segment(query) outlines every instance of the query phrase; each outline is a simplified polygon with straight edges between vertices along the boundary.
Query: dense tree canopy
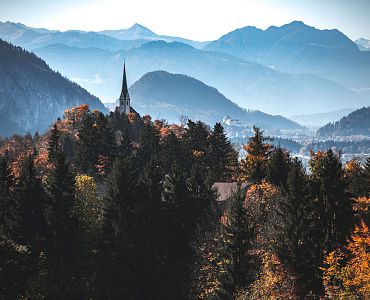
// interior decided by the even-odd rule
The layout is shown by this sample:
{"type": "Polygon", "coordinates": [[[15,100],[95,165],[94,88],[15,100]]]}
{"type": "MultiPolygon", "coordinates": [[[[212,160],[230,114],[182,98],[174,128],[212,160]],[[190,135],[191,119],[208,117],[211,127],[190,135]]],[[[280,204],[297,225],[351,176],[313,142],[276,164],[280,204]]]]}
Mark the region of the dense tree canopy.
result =
{"type": "Polygon", "coordinates": [[[300,161],[280,146],[271,146],[259,128],[254,127],[254,135],[245,146],[246,156],[240,161],[221,124],[216,123],[213,128],[203,123],[189,120],[181,125],[169,124],[164,120],[151,120],[150,116],[142,117],[133,112],[126,116],[116,112],[106,116],[83,105],[65,112],[64,118],[57,121],[45,135],[15,136],[0,142],[0,295],[2,299],[282,299],[316,299],[322,297],[333,299],[368,299],[369,281],[370,160],[349,162],[343,167],[340,155],[334,151],[312,152],[308,173],[300,161]]]}

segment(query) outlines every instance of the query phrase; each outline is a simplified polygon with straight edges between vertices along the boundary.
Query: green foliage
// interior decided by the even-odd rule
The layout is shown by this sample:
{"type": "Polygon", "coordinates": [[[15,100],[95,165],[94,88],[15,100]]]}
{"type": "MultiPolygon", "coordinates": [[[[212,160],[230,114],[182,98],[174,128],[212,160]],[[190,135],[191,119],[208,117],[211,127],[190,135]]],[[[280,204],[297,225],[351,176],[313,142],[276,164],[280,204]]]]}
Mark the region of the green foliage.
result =
{"type": "Polygon", "coordinates": [[[44,212],[45,206],[45,194],[41,184],[41,179],[36,174],[36,170],[34,164],[33,157],[30,155],[25,158],[23,162],[20,176],[16,187],[15,196],[17,208],[17,240],[23,245],[28,247],[38,255],[44,242],[46,231],[46,224],[44,212]]]}
{"type": "Polygon", "coordinates": [[[281,221],[277,228],[280,235],[280,240],[277,247],[277,253],[280,258],[290,269],[294,276],[296,289],[295,293],[300,297],[304,297],[309,291],[314,289],[314,282],[317,271],[315,268],[318,262],[314,260],[316,256],[317,249],[313,240],[314,235],[312,231],[312,221],[310,217],[312,216],[312,202],[309,196],[308,179],[300,161],[296,158],[291,162],[287,176],[286,191],[284,196],[280,198],[276,209],[281,221]]]}
{"type": "Polygon", "coordinates": [[[185,167],[189,164],[190,155],[185,155],[187,154],[184,148],[183,142],[176,137],[175,133],[171,131],[168,135],[166,139],[162,142],[160,156],[160,162],[162,166],[164,172],[167,173],[170,171],[171,167],[174,163],[180,164],[185,167]]]}
{"type": "Polygon", "coordinates": [[[139,168],[143,168],[147,162],[148,162],[152,159],[159,161],[160,145],[160,140],[159,133],[152,123],[144,124],[143,130],[140,137],[139,144],[139,148],[137,151],[135,159],[137,164],[139,168]]]}
{"type": "Polygon", "coordinates": [[[128,298],[134,291],[133,282],[135,279],[132,268],[136,261],[134,258],[135,254],[134,233],[136,221],[136,203],[137,195],[135,187],[138,179],[133,160],[129,158],[118,158],[113,166],[112,171],[107,180],[107,186],[106,195],[103,200],[103,212],[101,244],[101,252],[99,258],[99,270],[97,280],[97,297],[105,299],[113,298],[128,298]]]}
{"type": "MultiPolygon", "coordinates": [[[[124,115],[113,113],[108,117],[96,111],[90,112],[86,105],[65,112],[65,119],[57,121],[47,136],[30,137],[15,137],[12,144],[1,140],[1,147],[25,149],[0,158],[0,281],[0,298],[11,299],[264,299],[291,299],[324,296],[322,262],[328,251],[344,244],[354,224],[351,197],[356,197],[354,208],[357,220],[368,219],[368,183],[370,176],[370,159],[363,166],[354,162],[342,167],[339,156],[331,152],[312,154],[310,163],[311,175],[307,174],[298,159],[291,159],[288,153],[279,147],[272,150],[261,130],[254,127],[255,134],[246,146],[247,156],[241,163],[243,189],[235,183],[238,166],[236,154],[218,122],[211,131],[205,123],[189,121],[184,128],[161,121],[152,122],[149,116],[141,117],[134,113],[124,115]],[[217,194],[212,184],[217,181],[224,182],[225,191],[233,195],[225,201],[217,201],[217,194]],[[30,156],[33,147],[38,150],[30,156]],[[63,151],[68,149],[68,157],[63,151]]],[[[360,238],[353,246],[361,247],[361,262],[357,254],[351,253],[351,270],[356,276],[349,275],[351,289],[360,286],[366,292],[368,266],[362,263],[368,256],[360,238]]]]}
{"type": "Polygon", "coordinates": [[[237,164],[237,154],[231,145],[230,141],[227,138],[224,129],[220,123],[216,123],[213,129],[209,138],[209,162],[213,177],[213,182],[230,182],[232,179],[233,171],[235,171],[237,164]]]}
{"type": "Polygon", "coordinates": [[[208,138],[209,134],[209,130],[205,124],[200,121],[194,123],[193,121],[189,120],[187,124],[187,127],[183,138],[184,140],[185,147],[187,151],[190,156],[192,163],[196,163],[203,164],[207,165],[207,152],[209,148],[209,142],[208,138]]]}
{"type": "Polygon", "coordinates": [[[0,240],[0,283],[1,281],[0,290],[0,299],[19,299],[24,296],[24,293],[28,283],[29,275],[27,267],[26,268],[29,254],[26,247],[23,247],[20,245],[7,238],[1,233],[0,240]]]}
{"type": "Polygon", "coordinates": [[[60,142],[60,131],[59,133],[57,122],[55,122],[52,127],[50,131],[50,133],[48,141],[48,157],[50,162],[53,163],[55,162],[56,158],[56,154],[60,149],[59,140],[60,142]]]}
{"type": "Polygon", "coordinates": [[[8,159],[6,155],[4,157],[0,156],[0,230],[2,234],[13,236],[15,235],[16,217],[16,205],[14,201],[13,193],[14,187],[14,179],[10,169],[8,159]]]}
{"type": "Polygon", "coordinates": [[[290,160],[289,153],[282,148],[278,147],[273,150],[270,155],[268,163],[268,172],[269,180],[274,184],[282,189],[286,190],[287,186],[287,180],[289,168],[290,160]]]}
{"type": "Polygon", "coordinates": [[[78,231],[78,221],[73,213],[75,202],[75,178],[70,168],[70,164],[66,160],[65,154],[59,151],[56,154],[55,167],[48,176],[46,189],[47,195],[46,216],[48,227],[48,235],[46,247],[46,251],[48,263],[48,294],[52,297],[71,297],[74,293],[73,278],[77,268],[76,261],[77,247],[78,241],[75,239],[78,231]]]}
{"type": "Polygon", "coordinates": [[[370,107],[364,107],[357,110],[342,118],[338,121],[334,123],[330,123],[324,126],[317,131],[317,134],[321,137],[333,137],[342,136],[361,135],[368,136],[370,132],[369,130],[370,120],[370,107]]]}
{"type": "Polygon", "coordinates": [[[246,158],[241,160],[242,181],[243,179],[252,183],[261,183],[267,176],[268,160],[269,152],[270,154],[271,145],[264,142],[268,139],[263,136],[263,132],[259,128],[254,126],[253,128],[254,132],[254,136],[250,138],[248,144],[244,148],[247,152],[246,158]]]}
{"type": "Polygon", "coordinates": [[[243,204],[245,196],[243,192],[239,190],[229,199],[228,206],[225,213],[224,218],[221,224],[221,230],[219,240],[219,259],[218,263],[219,269],[218,275],[219,285],[215,292],[215,299],[232,299],[234,294],[238,288],[245,287],[248,278],[247,271],[248,266],[247,259],[247,254],[249,239],[250,238],[249,234],[248,221],[245,214],[243,204]]]}
{"type": "Polygon", "coordinates": [[[321,230],[322,238],[326,250],[330,251],[344,243],[350,232],[350,225],[353,221],[352,203],[346,190],[346,185],[344,179],[343,169],[338,155],[334,154],[332,150],[329,150],[325,153],[312,154],[312,158],[310,162],[311,174],[311,187],[313,195],[317,200],[316,209],[320,225],[317,224],[321,230]]]}

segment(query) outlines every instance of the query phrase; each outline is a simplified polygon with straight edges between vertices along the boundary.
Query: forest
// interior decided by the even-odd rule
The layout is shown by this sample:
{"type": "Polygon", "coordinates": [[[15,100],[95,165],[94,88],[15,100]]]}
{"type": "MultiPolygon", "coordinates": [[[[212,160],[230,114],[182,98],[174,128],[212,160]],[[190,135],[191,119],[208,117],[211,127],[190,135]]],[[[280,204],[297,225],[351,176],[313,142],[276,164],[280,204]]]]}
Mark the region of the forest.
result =
{"type": "Polygon", "coordinates": [[[332,150],[312,152],[308,170],[284,148],[272,146],[259,128],[254,127],[254,134],[244,147],[246,154],[240,161],[220,122],[211,127],[201,122],[188,121],[178,125],[132,113],[126,116],[116,112],[107,115],[83,105],[65,111],[63,118],[56,121],[45,134],[14,136],[0,141],[0,299],[279,299],[370,299],[370,158],[363,162],[355,160],[342,164],[340,154],[332,150]],[[219,201],[214,183],[235,183],[237,187],[227,200],[219,201]]]}

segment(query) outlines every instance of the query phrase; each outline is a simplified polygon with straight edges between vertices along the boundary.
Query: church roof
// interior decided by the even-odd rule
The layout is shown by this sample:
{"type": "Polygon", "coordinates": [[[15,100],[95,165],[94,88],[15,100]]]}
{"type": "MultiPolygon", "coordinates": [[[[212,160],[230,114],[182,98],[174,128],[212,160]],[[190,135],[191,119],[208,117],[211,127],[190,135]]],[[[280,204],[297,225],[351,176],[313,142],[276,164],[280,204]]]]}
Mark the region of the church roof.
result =
{"type": "Polygon", "coordinates": [[[125,62],[124,64],[123,79],[122,83],[122,87],[121,92],[120,99],[129,99],[129,95],[127,85],[126,75],[125,66],[125,62]]]}

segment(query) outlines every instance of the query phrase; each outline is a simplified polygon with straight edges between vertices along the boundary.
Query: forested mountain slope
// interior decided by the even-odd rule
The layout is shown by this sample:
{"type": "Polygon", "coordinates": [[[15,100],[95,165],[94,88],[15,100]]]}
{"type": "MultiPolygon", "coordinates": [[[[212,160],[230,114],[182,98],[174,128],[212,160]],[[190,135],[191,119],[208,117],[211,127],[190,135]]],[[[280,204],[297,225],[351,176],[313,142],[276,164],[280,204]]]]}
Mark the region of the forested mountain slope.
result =
{"type": "Polygon", "coordinates": [[[364,107],[357,110],[344,117],[338,121],[334,123],[330,123],[321,128],[317,131],[317,135],[323,138],[332,138],[344,136],[350,136],[359,135],[370,136],[370,107],[364,107]]]}
{"type": "Polygon", "coordinates": [[[49,68],[45,62],[34,54],[0,40],[0,114],[1,118],[0,125],[0,135],[8,135],[16,133],[24,133],[28,131],[33,132],[46,130],[55,119],[62,117],[65,109],[77,105],[85,103],[89,105],[92,109],[98,109],[105,113],[107,111],[98,98],[92,95],[75,83],[67,79],[49,68]]]}
{"type": "Polygon", "coordinates": [[[142,114],[149,114],[157,118],[162,118],[166,119],[170,122],[178,122],[181,115],[186,116],[193,120],[200,120],[210,124],[221,121],[226,114],[238,120],[244,124],[257,125],[266,128],[293,129],[301,128],[300,125],[281,116],[274,116],[258,111],[250,111],[243,109],[228,99],[216,89],[207,85],[200,81],[184,75],[177,74],[173,74],[163,71],[155,71],[146,74],[133,84],[130,89],[130,93],[132,100],[132,104],[136,110],[142,114]]]}

